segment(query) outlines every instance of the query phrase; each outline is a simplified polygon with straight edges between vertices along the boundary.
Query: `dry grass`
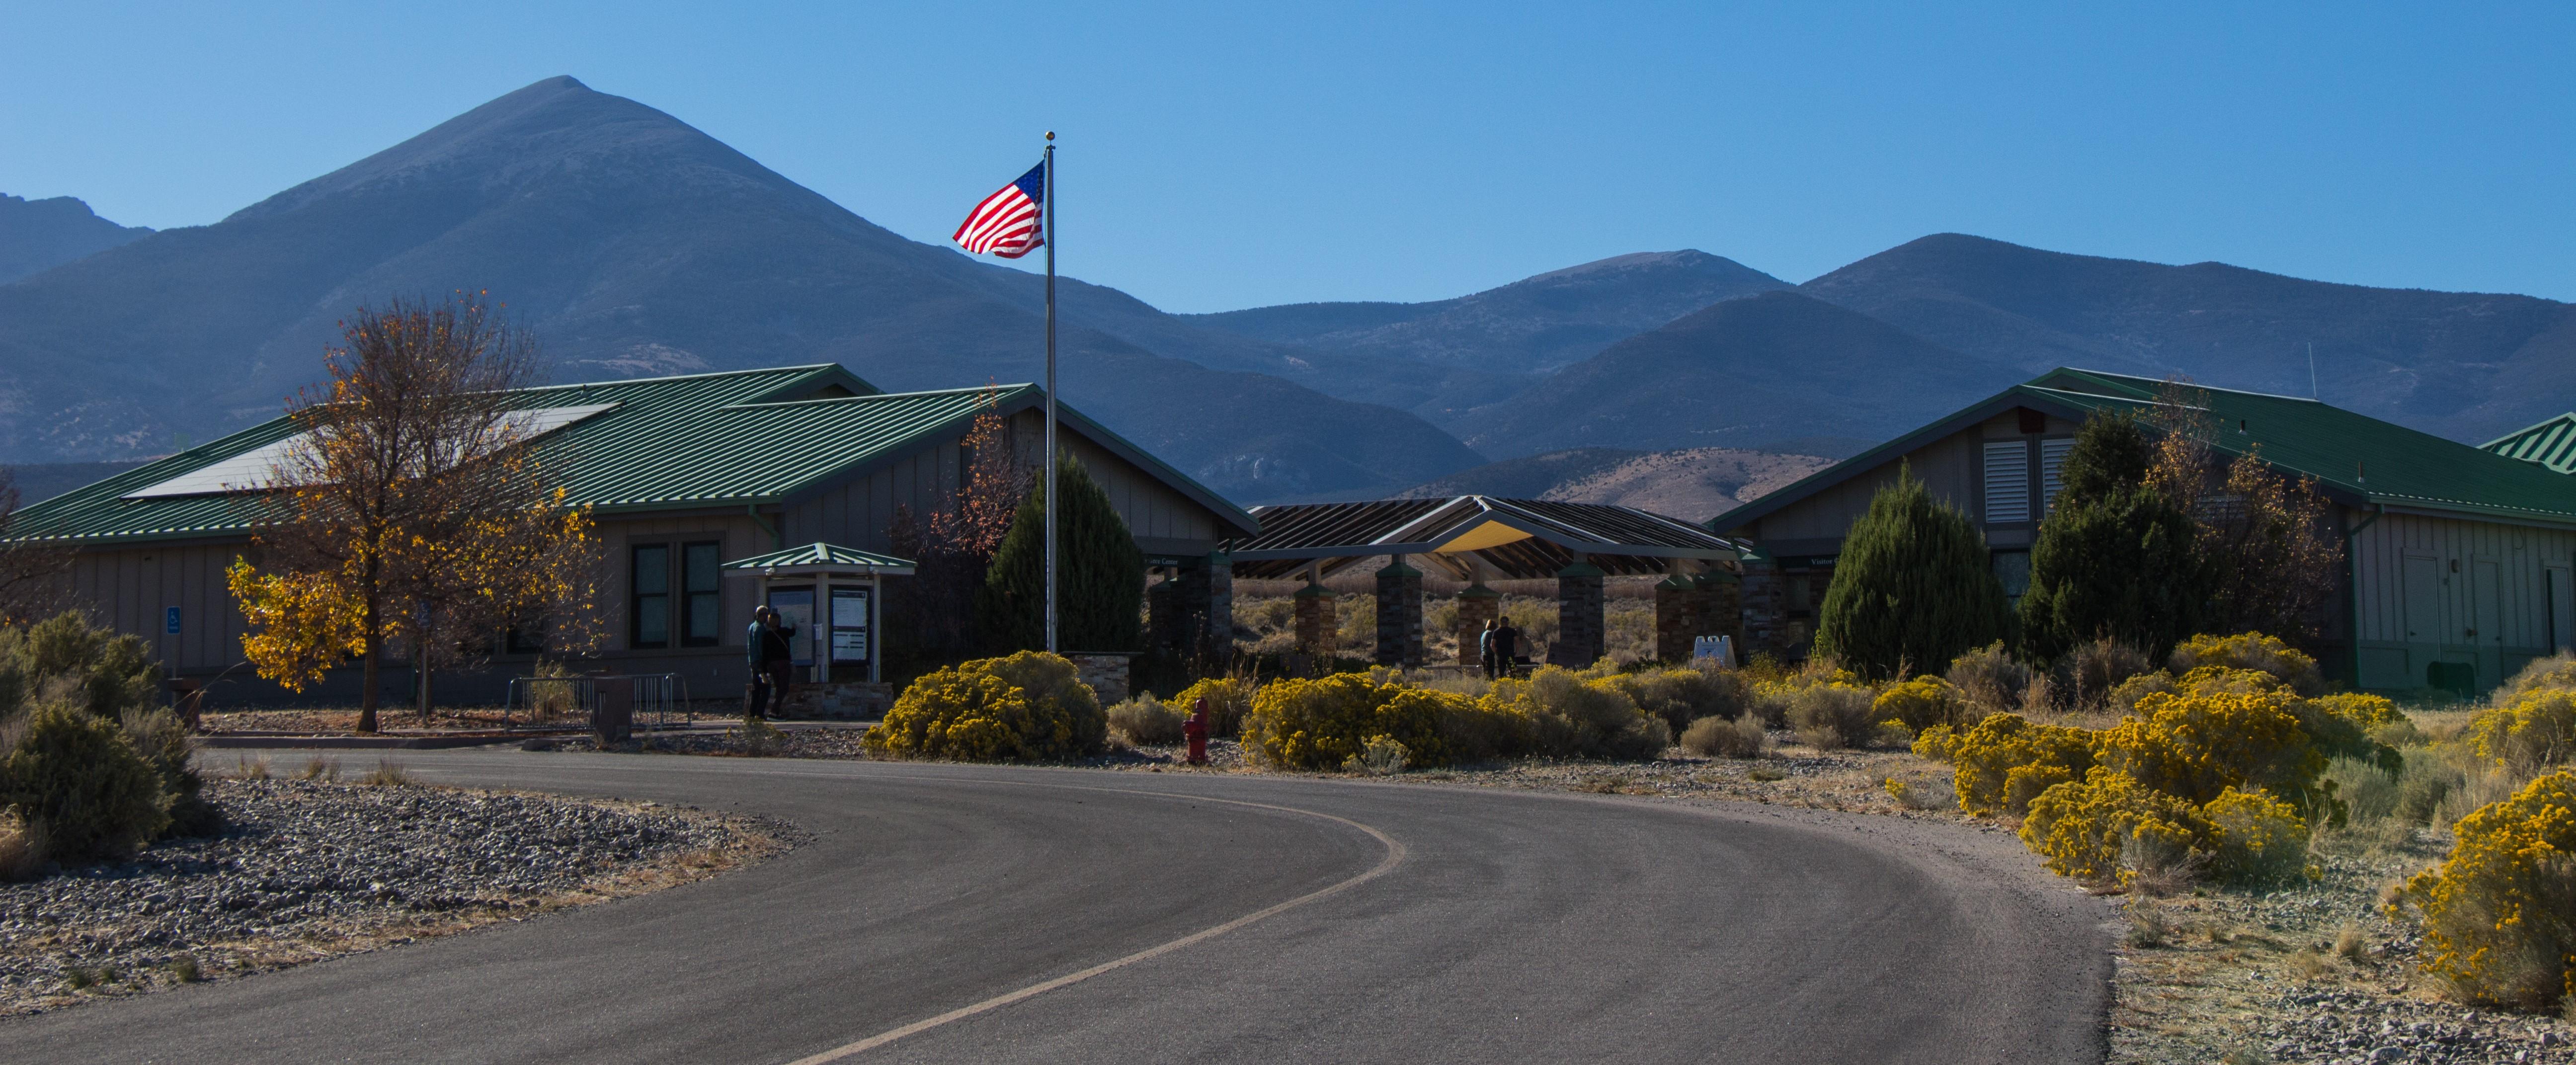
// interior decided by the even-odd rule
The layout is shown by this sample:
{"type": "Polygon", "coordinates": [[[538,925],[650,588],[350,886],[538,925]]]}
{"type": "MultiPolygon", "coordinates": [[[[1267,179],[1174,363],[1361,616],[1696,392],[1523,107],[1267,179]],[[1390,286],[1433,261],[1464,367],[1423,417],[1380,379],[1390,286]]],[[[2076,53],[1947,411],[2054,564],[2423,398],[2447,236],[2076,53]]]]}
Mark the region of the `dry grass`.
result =
{"type": "Polygon", "coordinates": [[[413,782],[403,767],[388,760],[380,759],[376,768],[357,779],[357,783],[372,786],[399,786],[413,782]]]}
{"type": "Polygon", "coordinates": [[[32,879],[39,874],[47,859],[43,832],[30,826],[13,811],[0,811],[0,881],[18,882],[32,879]]]}

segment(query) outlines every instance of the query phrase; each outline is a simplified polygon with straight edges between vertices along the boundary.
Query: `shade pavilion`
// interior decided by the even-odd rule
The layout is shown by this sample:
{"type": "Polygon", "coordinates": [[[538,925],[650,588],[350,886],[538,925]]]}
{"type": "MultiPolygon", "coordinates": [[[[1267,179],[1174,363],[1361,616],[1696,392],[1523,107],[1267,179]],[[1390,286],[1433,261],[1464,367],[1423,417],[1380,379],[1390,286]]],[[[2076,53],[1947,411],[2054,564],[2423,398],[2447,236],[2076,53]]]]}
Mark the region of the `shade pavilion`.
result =
{"type": "Polygon", "coordinates": [[[1555,579],[1560,629],[1547,661],[1588,666],[1606,651],[1604,588],[1607,576],[1662,576],[1656,588],[1658,658],[1687,658],[1698,636],[1734,634],[1734,574],[1744,547],[1691,522],[1627,506],[1468,496],[1254,507],[1262,531],[1221,545],[1237,577],[1280,578],[1302,575],[1308,583],[1296,600],[1300,649],[1318,655],[1329,653],[1330,603],[1320,581],[1338,571],[1381,557],[1387,562],[1376,574],[1377,620],[1376,661],[1387,664],[1423,664],[1422,571],[1413,560],[1470,585],[1460,594],[1460,665],[1475,664],[1474,633],[1499,611],[1499,594],[1486,585],[1489,579],[1555,579]]]}

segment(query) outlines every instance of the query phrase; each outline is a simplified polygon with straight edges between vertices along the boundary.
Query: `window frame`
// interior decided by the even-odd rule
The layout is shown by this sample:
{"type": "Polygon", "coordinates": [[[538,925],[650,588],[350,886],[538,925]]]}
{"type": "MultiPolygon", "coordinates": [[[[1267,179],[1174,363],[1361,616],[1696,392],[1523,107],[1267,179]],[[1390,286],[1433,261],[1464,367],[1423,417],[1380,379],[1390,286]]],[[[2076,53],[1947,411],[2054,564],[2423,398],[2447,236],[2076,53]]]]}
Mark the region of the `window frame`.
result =
{"type": "Polygon", "coordinates": [[[678,606],[676,632],[682,647],[715,647],[721,645],[724,632],[724,609],[722,587],[723,544],[721,538],[677,541],[672,559],[675,570],[674,593],[678,606]],[[690,586],[689,553],[698,548],[708,549],[711,559],[708,568],[709,587],[703,592],[690,586]],[[693,634],[698,611],[697,602],[702,595],[710,599],[712,620],[707,629],[708,635],[702,638],[693,634]]]}
{"type": "Polygon", "coordinates": [[[628,593],[629,619],[628,648],[634,650],[661,650],[669,648],[672,616],[670,581],[670,543],[661,541],[646,543],[629,542],[628,593]],[[648,571],[641,564],[644,553],[649,551],[661,553],[661,591],[649,593],[642,590],[638,577],[648,571]],[[663,638],[659,640],[644,639],[645,601],[649,598],[659,599],[663,638]]]}

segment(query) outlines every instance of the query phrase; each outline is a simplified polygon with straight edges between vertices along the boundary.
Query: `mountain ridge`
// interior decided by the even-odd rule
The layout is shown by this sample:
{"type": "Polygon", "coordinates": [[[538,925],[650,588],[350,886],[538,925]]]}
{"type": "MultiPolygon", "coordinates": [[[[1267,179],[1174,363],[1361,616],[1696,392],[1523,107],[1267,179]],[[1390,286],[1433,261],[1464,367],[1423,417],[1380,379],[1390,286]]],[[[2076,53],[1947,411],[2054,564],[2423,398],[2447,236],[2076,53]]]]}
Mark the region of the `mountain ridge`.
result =
{"type": "Polygon", "coordinates": [[[123,226],[98,216],[84,200],[67,196],[31,200],[0,192],[0,285],[88,256],[151,234],[151,228],[123,226]]]}
{"type": "MultiPolygon", "coordinates": [[[[277,413],[279,398],[319,376],[319,355],[354,305],[461,289],[486,290],[545,344],[563,378],[623,377],[832,360],[891,390],[1042,378],[1038,278],[900,237],[791,182],[674,117],[565,77],[535,82],[364,159],[266,198],[210,226],[168,231],[0,288],[0,401],[0,445],[16,461],[123,458],[170,434],[212,435],[277,413]],[[95,387],[102,369],[126,386],[109,393],[95,387]],[[60,416],[42,420],[9,413],[50,409],[60,416]]],[[[1066,399],[1220,491],[1249,500],[1304,491],[1392,489],[1483,460],[1453,438],[1408,413],[1324,396],[1288,380],[1166,357],[1088,325],[1083,308],[1130,301],[1130,320],[1158,313],[1113,291],[1069,280],[1059,333],[1066,399]]]]}

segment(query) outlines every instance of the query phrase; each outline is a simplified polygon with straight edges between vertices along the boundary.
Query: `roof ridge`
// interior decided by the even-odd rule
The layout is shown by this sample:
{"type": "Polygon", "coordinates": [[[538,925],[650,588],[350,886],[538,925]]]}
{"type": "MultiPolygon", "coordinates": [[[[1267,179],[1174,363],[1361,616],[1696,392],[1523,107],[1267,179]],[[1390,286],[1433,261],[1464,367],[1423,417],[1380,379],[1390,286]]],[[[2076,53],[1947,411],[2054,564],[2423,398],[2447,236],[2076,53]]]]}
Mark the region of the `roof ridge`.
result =
{"type": "Polygon", "coordinates": [[[510,391],[517,392],[536,392],[566,389],[578,389],[722,377],[809,372],[842,367],[837,361],[813,364],[751,368],[733,370],[634,378],[622,378],[528,386],[510,391]]]}
{"type": "Polygon", "coordinates": [[[2170,384],[2192,389],[2323,405],[2320,398],[2304,397],[2209,385],[2187,380],[2177,381],[2071,367],[2065,369],[2100,377],[2123,381],[2147,382],[2159,386],[2170,384]]]}
{"type": "Polygon", "coordinates": [[[752,400],[727,404],[723,409],[783,407],[793,405],[900,399],[992,391],[997,397],[1012,395],[1023,389],[1039,387],[1033,383],[1024,382],[1008,385],[992,385],[963,388],[917,390],[909,392],[886,392],[848,396],[814,397],[800,399],[767,401],[752,400]]]}
{"type": "Polygon", "coordinates": [[[2549,416],[2539,421],[2507,433],[2481,444],[2474,445],[2482,450],[2491,449],[2507,442],[2527,435],[2562,422],[2576,422],[2576,410],[2549,416]]]}

